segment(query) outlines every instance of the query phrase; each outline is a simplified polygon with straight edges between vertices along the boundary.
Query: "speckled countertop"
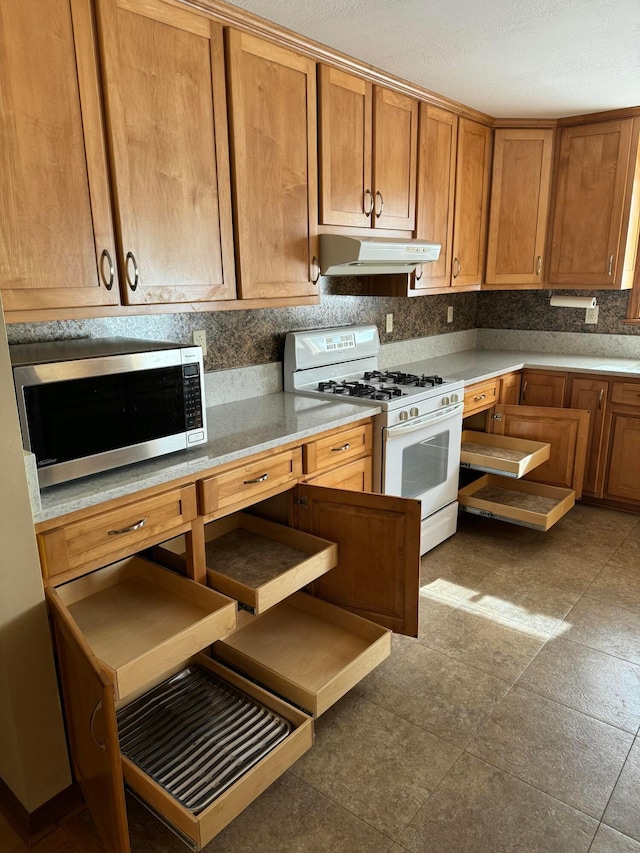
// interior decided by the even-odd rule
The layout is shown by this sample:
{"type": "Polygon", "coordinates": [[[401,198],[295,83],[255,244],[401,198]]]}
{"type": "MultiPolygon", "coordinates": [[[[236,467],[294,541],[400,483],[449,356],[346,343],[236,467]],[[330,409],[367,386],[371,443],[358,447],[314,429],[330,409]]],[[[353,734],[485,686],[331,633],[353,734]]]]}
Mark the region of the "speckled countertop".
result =
{"type": "Polygon", "coordinates": [[[41,494],[41,510],[34,512],[34,522],[38,523],[174,480],[196,475],[211,468],[351,423],[379,412],[379,408],[348,403],[323,401],[282,393],[278,393],[207,408],[208,443],[194,448],[45,489],[41,494]]]}
{"type": "Polygon", "coordinates": [[[640,379],[640,360],[631,358],[574,355],[520,351],[480,350],[467,350],[465,351],[397,366],[409,372],[415,373],[438,374],[449,380],[463,380],[465,385],[489,379],[504,373],[525,368],[551,369],[604,374],[613,374],[640,379]]]}
{"type": "MultiPolygon", "coordinates": [[[[209,443],[198,447],[46,489],[41,494],[41,510],[34,510],[34,521],[38,523],[184,477],[194,476],[211,468],[351,423],[379,412],[378,408],[349,403],[324,401],[282,393],[275,393],[207,408],[209,443]]],[[[451,380],[462,380],[467,385],[526,367],[610,374],[640,378],[640,361],[632,358],[602,357],[518,351],[467,350],[396,366],[416,373],[439,374],[451,380]]]]}

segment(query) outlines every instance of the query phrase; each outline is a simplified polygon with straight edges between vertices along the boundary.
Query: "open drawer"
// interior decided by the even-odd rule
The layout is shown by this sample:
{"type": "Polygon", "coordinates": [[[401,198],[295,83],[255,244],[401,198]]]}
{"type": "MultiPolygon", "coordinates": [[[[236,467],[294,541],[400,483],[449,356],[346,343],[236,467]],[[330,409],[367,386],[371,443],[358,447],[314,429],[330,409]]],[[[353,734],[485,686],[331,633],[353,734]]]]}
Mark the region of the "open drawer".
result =
{"type": "Polygon", "coordinates": [[[528,440],[502,435],[465,430],[462,434],[461,447],[461,467],[516,478],[520,478],[550,458],[550,447],[549,443],[528,440]]]}
{"type": "Polygon", "coordinates": [[[531,481],[523,481],[487,474],[458,491],[458,500],[464,510],[475,514],[493,518],[544,531],[548,530],[575,505],[575,492],[569,489],[551,486],[531,481]]]}
{"type": "Polygon", "coordinates": [[[200,651],[232,630],[236,624],[237,603],[219,593],[180,576],[136,555],[50,590],[50,594],[69,620],[76,625],[91,651],[104,667],[114,685],[116,698],[122,699],[165,672],[173,665],[200,651]]]}
{"type": "Polygon", "coordinates": [[[305,593],[296,593],[214,645],[214,655],[317,717],[325,711],[390,654],[391,631],[367,620],[305,593]]]}
{"type": "Polygon", "coordinates": [[[199,682],[194,689],[185,679],[191,674],[180,673],[117,712],[124,782],[194,850],[200,850],[313,745],[313,723],[310,717],[204,655],[198,655],[189,663],[198,667],[199,682]],[[211,673],[223,688],[230,687],[231,703],[218,693],[208,695],[202,674],[211,673]],[[159,701],[163,706],[159,715],[150,716],[159,701]],[[183,703],[179,694],[181,690],[190,695],[183,703]],[[151,746],[151,758],[145,748],[146,740],[151,746]],[[217,795],[207,803],[213,792],[217,795]]]}
{"type": "MultiPolygon", "coordinates": [[[[205,525],[205,542],[208,585],[237,600],[248,609],[257,614],[262,613],[337,565],[337,544],[277,523],[243,513],[237,513],[205,525]]],[[[159,546],[154,552],[160,561],[181,570],[186,564],[185,536],[179,536],[159,546]]]]}

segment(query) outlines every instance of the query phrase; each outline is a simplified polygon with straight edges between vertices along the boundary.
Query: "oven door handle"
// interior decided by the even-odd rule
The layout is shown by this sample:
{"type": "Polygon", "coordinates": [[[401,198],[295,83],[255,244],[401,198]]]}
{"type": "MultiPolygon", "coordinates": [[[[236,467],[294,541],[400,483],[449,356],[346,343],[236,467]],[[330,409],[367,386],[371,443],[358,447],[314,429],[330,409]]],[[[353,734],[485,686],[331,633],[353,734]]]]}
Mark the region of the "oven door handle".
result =
{"type": "Polygon", "coordinates": [[[385,436],[386,440],[390,440],[424,428],[424,426],[433,423],[455,417],[461,412],[465,403],[461,402],[438,411],[420,417],[403,424],[390,427],[385,430],[385,436]]]}

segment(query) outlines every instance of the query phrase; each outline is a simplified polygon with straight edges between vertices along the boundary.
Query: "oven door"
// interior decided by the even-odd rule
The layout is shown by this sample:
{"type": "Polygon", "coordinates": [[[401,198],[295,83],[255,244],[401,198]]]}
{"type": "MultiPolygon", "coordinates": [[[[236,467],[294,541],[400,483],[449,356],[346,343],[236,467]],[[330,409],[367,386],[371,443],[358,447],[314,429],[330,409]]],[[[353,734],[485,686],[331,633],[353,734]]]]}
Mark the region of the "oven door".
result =
{"type": "Polygon", "coordinates": [[[421,500],[423,519],[457,500],[463,406],[461,402],[419,417],[407,422],[383,429],[382,493],[421,500]]]}

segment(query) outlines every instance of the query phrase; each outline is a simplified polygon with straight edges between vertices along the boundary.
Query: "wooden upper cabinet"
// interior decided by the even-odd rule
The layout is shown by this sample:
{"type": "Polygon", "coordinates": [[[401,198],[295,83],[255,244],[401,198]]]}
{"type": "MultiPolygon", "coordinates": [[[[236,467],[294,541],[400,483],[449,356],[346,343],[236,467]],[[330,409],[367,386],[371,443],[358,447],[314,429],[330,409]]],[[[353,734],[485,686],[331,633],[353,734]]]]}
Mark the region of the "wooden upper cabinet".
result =
{"type": "Polygon", "coordinates": [[[553,129],[496,129],[494,139],[492,184],[485,283],[490,284],[541,284],[543,279],[544,251],[552,165],[553,129]]]}
{"type": "Polygon", "coordinates": [[[438,261],[426,264],[422,267],[422,276],[414,278],[413,286],[416,291],[449,286],[451,282],[457,137],[458,118],[455,114],[421,102],[420,107],[420,119],[416,221],[416,238],[439,243],[441,247],[438,261]]]}
{"type": "Polygon", "coordinates": [[[318,70],[319,92],[319,163],[320,185],[320,223],[343,226],[370,227],[373,209],[372,174],[372,141],[373,87],[370,82],[325,65],[320,65],[318,70]]]}
{"type": "Polygon", "coordinates": [[[0,285],[6,312],[33,311],[67,307],[113,305],[119,303],[115,246],[110,209],[106,154],[104,145],[93,41],[94,36],[90,0],[4,0],[0,5],[0,203],[2,210],[0,246],[0,285]]]}
{"type": "Polygon", "coordinates": [[[243,32],[228,30],[226,35],[233,190],[234,194],[236,250],[239,290],[242,298],[265,298],[317,296],[319,268],[317,256],[317,208],[316,67],[311,59],[243,32]]]}
{"type": "Polygon", "coordinates": [[[120,232],[123,294],[126,304],[207,301],[235,297],[222,26],[198,14],[154,0],[98,0],[100,40],[115,188],[116,212],[120,232]]]}
{"type": "Polygon", "coordinates": [[[418,102],[407,96],[372,84],[360,78],[322,64],[319,68],[320,221],[322,225],[365,227],[412,231],[415,225],[415,203],[418,124],[418,102]]]}
{"type": "Polygon", "coordinates": [[[474,121],[461,117],[458,126],[458,135],[453,240],[452,285],[457,286],[478,285],[482,283],[484,268],[491,157],[491,129],[474,121]]]}
{"type": "Polygon", "coordinates": [[[631,287],[638,233],[638,210],[637,197],[640,192],[640,176],[637,172],[637,159],[639,119],[627,119],[561,128],[554,203],[554,213],[550,257],[549,282],[554,285],[610,288],[631,287]]]}
{"type": "Polygon", "coordinates": [[[415,226],[415,210],[418,122],[418,102],[410,97],[376,86],[374,90],[374,135],[373,178],[374,196],[373,227],[413,231],[415,226]]]}

